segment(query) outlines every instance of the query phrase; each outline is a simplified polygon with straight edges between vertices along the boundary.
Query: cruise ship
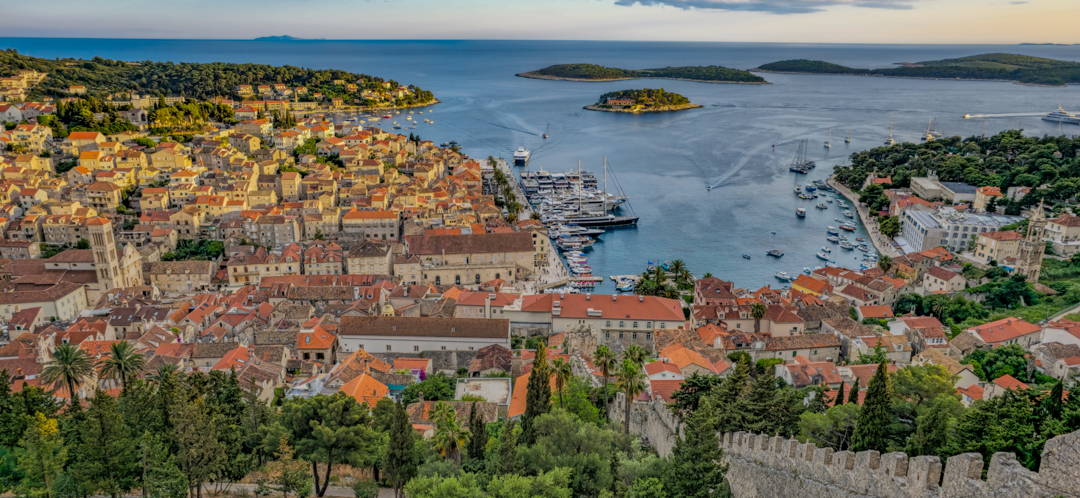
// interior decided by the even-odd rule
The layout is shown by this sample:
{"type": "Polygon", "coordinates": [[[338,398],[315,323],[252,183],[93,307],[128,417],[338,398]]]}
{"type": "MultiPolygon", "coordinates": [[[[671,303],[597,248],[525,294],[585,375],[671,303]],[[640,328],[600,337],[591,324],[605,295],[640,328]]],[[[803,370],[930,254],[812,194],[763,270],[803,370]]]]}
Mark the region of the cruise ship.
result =
{"type": "Polygon", "coordinates": [[[520,165],[524,165],[529,159],[530,153],[524,146],[520,146],[513,154],[514,163],[520,165]]]}
{"type": "Polygon", "coordinates": [[[1070,124],[1080,124],[1080,118],[1073,114],[1066,112],[1059,104],[1058,110],[1053,111],[1042,117],[1042,120],[1070,124]]]}

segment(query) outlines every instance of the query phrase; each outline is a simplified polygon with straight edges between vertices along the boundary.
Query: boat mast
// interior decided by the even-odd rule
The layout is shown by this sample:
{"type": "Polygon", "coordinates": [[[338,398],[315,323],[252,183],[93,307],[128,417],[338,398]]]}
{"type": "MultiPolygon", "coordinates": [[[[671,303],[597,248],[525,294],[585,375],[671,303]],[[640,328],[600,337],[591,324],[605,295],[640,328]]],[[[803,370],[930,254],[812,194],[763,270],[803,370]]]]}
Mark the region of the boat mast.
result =
{"type": "Polygon", "coordinates": [[[578,171],[579,175],[578,192],[579,215],[583,214],[582,207],[582,201],[581,197],[582,193],[581,188],[581,180],[580,176],[581,166],[581,162],[579,158],[578,163],[578,171]]]}
{"type": "Polygon", "coordinates": [[[607,181],[607,169],[606,156],[604,156],[603,161],[604,186],[604,190],[602,194],[603,196],[603,208],[606,215],[608,211],[607,206],[607,199],[608,195],[607,188],[608,190],[607,181]]]}

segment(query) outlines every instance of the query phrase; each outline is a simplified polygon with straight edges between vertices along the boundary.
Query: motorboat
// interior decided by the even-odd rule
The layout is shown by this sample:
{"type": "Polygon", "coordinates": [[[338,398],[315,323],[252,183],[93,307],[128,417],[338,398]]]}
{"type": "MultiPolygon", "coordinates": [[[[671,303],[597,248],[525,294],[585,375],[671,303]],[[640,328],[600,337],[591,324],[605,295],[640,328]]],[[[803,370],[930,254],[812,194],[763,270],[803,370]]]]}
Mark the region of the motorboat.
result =
{"type": "Polygon", "coordinates": [[[833,199],[831,198],[826,198],[826,202],[828,203],[832,203],[833,201],[833,199]]]}
{"type": "Polygon", "coordinates": [[[845,217],[852,218],[854,217],[854,214],[849,210],[847,210],[842,213],[845,217]]]}
{"type": "Polygon", "coordinates": [[[807,267],[804,267],[803,272],[803,274],[810,275],[812,274],[812,272],[811,268],[807,267]]]}
{"type": "Polygon", "coordinates": [[[826,240],[832,243],[839,243],[840,241],[840,239],[836,236],[828,236],[826,240]]]}
{"type": "Polygon", "coordinates": [[[619,282],[616,286],[616,290],[623,292],[632,292],[634,288],[634,282],[628,279],[624,279],[619,281],[619,282]]]}
{"type": "Polygon", "coordinates": [[[783,251],[779,249],[775,249],[767,251],[767,255],[774,257],[780,258],[784,255],[783,251]]]}
{"type": "Polygon", "coordinates": [[[796,194],[800,194],[802,191],[802,187],[800,186],[796,186],[794,187],[794,191],[796,194]]]}
{"type": "Polygon", "coordinates": [[[864,242],[865,240],[866,239],[860,237],[855,239],[855,240],[859,242],[864,242]]]}
{"type": "Polygon", "coordinates": [[[796,212],[797,217],[804,218],[806,215],[806,209],[800,206],[801,207],[797,207],[796,212]]]}
{"type": "Polygon", "coordinates": [[[531,154],[524,146],[520,146],[513,154],[513,159],[515,164],[522,165],[526,163],[529,159],[531,154]]]}
{"type": "Polygon", "coordinates": [[[828,235],[838,236],[839,235],[839,231],[835,227],[829,226],[826,231],[828,235]]]}
{"type": "Polygon", "coordinates": [[[828,207],[828,205],[824,203],[819,203],[815,206],[819,209],[827,209],[828,207]]]}
{"type": "Polygon", "coordinates": [[[745,259],[750,260],[751,258],[751,256],[744,253],[742,256],[745,259]]]}
{"type": "Polygon", "coordinates": [[[846,224],[841,224],[839,228],[848,231],[854,231],[857,229],[856,225],[849,223],[844,223],[846,224]]]}
{"type": "Polygon", "coordinates": [[[816,255],[819,259],[827,261],[829,260],[829,256],[826,254],[822,252],[818,252],[816,255]]]}
{"type": "Polygon", "coordinates": [[[827,247],[823,247],[821,248],[823,252],[829,253],[831,252],[831,248],[827,247]]]}
{"type": "Polygon", "coordinates": [[[814,192],[818,189],[816,187],[811,184],[807,184],[804,189],[805,189],[806,192],[814,192]]]}
{"type": "Polygon", "coordinates": [[[851,242],[844,241],[840,243],[841,247],[842,248],[846,250],[854,250],[855,246],[856,245],[849,243],[851,242]]]}
{"type": "Polygon", "coordinates": [[[774,275],[777,279],[786,281],[790,281],[791,277],[784,271],[779,271],[774,275]]]}

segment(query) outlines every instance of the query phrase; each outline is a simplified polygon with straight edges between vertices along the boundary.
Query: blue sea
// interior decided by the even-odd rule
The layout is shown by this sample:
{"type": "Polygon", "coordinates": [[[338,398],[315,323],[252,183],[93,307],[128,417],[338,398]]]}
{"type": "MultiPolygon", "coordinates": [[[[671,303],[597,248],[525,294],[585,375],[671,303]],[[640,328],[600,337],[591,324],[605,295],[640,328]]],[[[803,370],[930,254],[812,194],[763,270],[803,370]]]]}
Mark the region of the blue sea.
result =
{"type": "MultiPolygon", "coordinates": [[[[828,175],[834,165],[847,163],[850,153],[881,145],[893,120],[893,136],[899,141],[917,141],[933,117],[944,134],[968,136],[1021,127],[1030,135],[1058,134],[1058,126],[1038,118],[1061,103],[1069,111],[1080,111],[1080,87],[1052,88],[1004,83],[833,76],[763,74],[769,85],[746,85],[657,80],[608,82],[564,82],[520,78],[513,75],[559,63],[593,63],[626,69],[710,64],[745,69],[784,59],[819,59],[854,67],[888,67],[897,62],[913,62],[996,52],[1005,52],[1080,61],[1080,46],[876,45],[535,41],[250,41],[0,38],[0,46],[38,57],[102,57],[127,60],[257,63],[340,69],[371,74],[432,90],[441,101],[428,116],[436,123],[410,130],[438,143],[456,140],[471,157],[508,156],[520,145],[533,151],[528,168],[566,172],[579,164],[599,175],[605,156],[641,221],[637,228],[609,232],[590,250],[589,263],[601,275],[641,273],[648,261],[683,259],[697,276],[709,272],[745,288],[778,283],[772,276],[781,269],[793,275],[822,264],[814,255],[825,244],[825,228],[843,218],[835,204],[823,211],[793,196],[793,187],[828,175]],[[704,108],[669,114],[623,115],[582,110],[607,91],[656,86],[685,95],[704,108]],[[808,139],[809,157],[819,165],[810,175],[795,175],[786,169],[802,139],[808,139]],[[783,259],[767,258],[764,252],[777,247],[785,251],[783,259]],[[800,204],[808,209],[807,218],[798,220],[794,211],[800,204]],[[963,114],[986,114],[992,117],[964,119],[963,114]],[[825,149],[831,126],[832,149],[825,149]]],[[[837,264],[858,268],[858,258],[833,246],[837,264]]],[[[1080,134],[1080,126],[1063,127],[1065,134],[1080,134]]],[[[596,292],[615,292],[610,280],[596,292]]]]}

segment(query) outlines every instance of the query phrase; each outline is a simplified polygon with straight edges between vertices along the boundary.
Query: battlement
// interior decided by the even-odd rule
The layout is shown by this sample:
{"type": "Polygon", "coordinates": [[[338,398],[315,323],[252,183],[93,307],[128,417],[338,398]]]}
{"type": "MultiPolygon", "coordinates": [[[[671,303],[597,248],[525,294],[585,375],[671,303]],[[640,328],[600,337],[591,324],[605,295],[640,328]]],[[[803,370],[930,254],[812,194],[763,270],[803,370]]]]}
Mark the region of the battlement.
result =
{"type": "Polygon", "coordinates": [[[735,498],[778,496],[800,496],[830,498],[859,496],[948,498],[957,497],[987,497],[1080,496],[1080,432],[1055,437],[1045,444],[1040,472],[1031,472],[1018,463],[1012,453],[996,453],[992,457],[986,480],[982,480],[983,457],[975,452],[949,457],[944,468],[937,456],[922,456],[911,458],[900,452],[882,455],[876,451],[853,452],[819,448],[812,443],[803,444],[796,440],[737,432],[722,434],[721,442],[729,468],[728,479],[735,498]]]}

